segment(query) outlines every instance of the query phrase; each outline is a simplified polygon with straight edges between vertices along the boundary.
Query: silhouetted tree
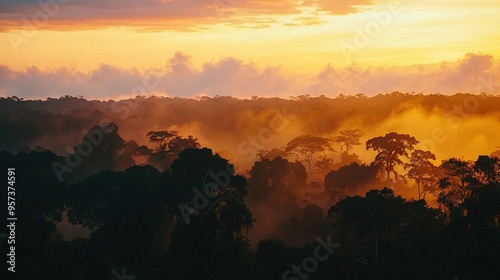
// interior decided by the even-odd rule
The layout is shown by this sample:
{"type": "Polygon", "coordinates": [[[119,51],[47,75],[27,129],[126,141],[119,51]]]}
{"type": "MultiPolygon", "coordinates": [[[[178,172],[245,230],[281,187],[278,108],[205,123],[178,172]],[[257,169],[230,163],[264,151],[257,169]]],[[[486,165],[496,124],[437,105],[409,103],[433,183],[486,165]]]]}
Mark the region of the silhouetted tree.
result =
{"type": "Polygon", "coordinates": [[[479,188],[473,189],[470,195],[464,200],[464,207],[467,212],[467,218],[468,222],[473,229],[488,228],[493,228],[500,229],[500,184],[491,184],[479,188]]]}
{"type": "Polygon", "coordinates": [[[166,173],[164,177],[164,184],[169,187],[169,197],[172,205],[177,206],[177,225],[172,234],[171,244],[169,248],[169,258],[172,264],[168,269],[168,278],[177,279],[236,279],[242,277],[248,253],[247,248],[249,244],[245,234],[253,222],[252,215],[244,202],[247,191],[246,179],[242,176],[235,174],[232,166],[224,159],[217,154],[214,155],[210,149],[187,149],[179,154],[179,158],[175,160],[171,167],[171,174],[166,173]]]}
{"type": "Polygon", "coordinates": [[[288,268],[284,265],[287,259],[286,252],[287,248],[285,244],[282,240],[274,239],[270,239],[268,240],[263,240],[259,241],[256,251],[256,261],[258,266],[257,273],[259,279],[281,279],[283,272],[288,268]]]}
{"type": "Polygon", "coordinates": [[[170,138],[177,136],[177,132],[175,131],[151,131],[146,135],[149,137],[149,141],[157,144],[158,145],[154,154],[157,158],[161,165],[163,171],[167,170],[166,169],[166,163],[168,155],[169,150],[168,149],[168,142],[170,138]]]}
{"type": "Polygon", "coordinates": [[[284,204],[292,203],[296,200],[297,194],[305,188],[306,184],[307,174],[303,165],[298,162],[292,163],[287,160],[280,157],[277,157],[272,160],[264,159],[255,163],[250,172],[249,187],[250,193],[249,198],[256,201],[264,200],[273,205],[280,206],[284,204]]]}
{"type": "Polygon", "coordinates": [[[66,156],[72,159],[73,163],[72,170],[68,175],[62,178],[67,178],[69,182],[73,182],[86,179],[88,176],[99,173],[106,170],[123,170],[135,164],[133,151],[129,150],[131,143],[127,146],[124,139],[118,134],[119,128],[113,123],[109,123],[103,126],[94,126],[85,134],[83,138],[73,149],[73,153],[66,156]]]}
{"type": "Polygon", "coordinates": [[[484,185],[500,183],[500,159],[496,157],[491,157],[484,155],[480,155],[474,164],[474,177],[480,182],[484,185]]]}
{"type": "Polygon", "coordinates": [[[166,198],[159,195],[165,192],[160,185],[160,173],[151,166],[134,166],[123,172],[105,172],[93,176],[84,181],[71,186],[68,217],[71,223],[83,226],[92,230],[91,241],[97,246],[105,248],[112,257],[132,265],[141,265],[158,250],[166,250],[165,235],[166,228],[172,223],[171,208],[168,204],[166,198]]]}
{"type": "Polygon", "coordinates": [[[319,158],[314,164],[316,169],[319,173],[323,175],[326,174],[331,171],[334,167],[334,160],[326,157],[326,156],[319,158]]]}
{"type": "MultiPolygon", "coordinates": [[[[126,160],[128,166],[134,165],[134,160],[130,157],[126,158],[120,158],[122,151],[125,147],[125,142],[118,133],[119,131],[118,127],[113,122],[104,126],[95,126],[89,130],[89,131],[83,138],[82,142],[95,136],[94,132],[101,132],[102,136],[102,141],[98,142],[94,146],[90,155],[84,160],[87,162],[93,158],[100,162],[101,170],[115,170],[122,162],[126,160]]],[[[96,164],[97,162],[91,163],[96,164]]]]}
{"type": "Polygon", "coordinates": [[[332,171],[325,176],[324,183],[326,193],[329,194],[331,199],[339,199],[349,195],[353,195],[361,188],[370,184],[374,184],[376,181],[378,171],[378,167],[374,165],[369,166],[365,165],[360,165],[357,163],[351,163],[350,165],[346,165],[335,171],[332,171]]]}
{"type": "Polygon", "coordinates": [[[167,166],[170,166],[172,164],[174,160],[178,158],[179,154],[183,151],[190,148],[193,149],[198,149],[202,146],[198,143],[197,139],[190,135],[186,138],[184,138],[180,136],[174,136],[176,137],[170,139],[167,144],[168,150],[168,157],[167,166]]]}
{"type": "Polygon", "coordinates": [[[438,202],[445,206],[452,221],[457,216],[460,220],[465,213],[464,212],[463,204],[465,200],[470,194],[474,186],[478,186],[479,182],[474,178],[473,163],[471,162],[455,158],[451,158],[442,162],[441,167],[444,171],[444,177],[439,181],[440,192],[438,196],[438,202]]]}
{"type": "Polygon", "coordinates": [[[281,149],[277,148],[274,148],[269,151],[263,151],[265,150],[259,151],[258,157],[259,155],[260,160],[266,159],[271,160],[275,159],[276,157],[280,157],[284,159],[285,159],[288,157],[288,153],[281,149]]]}
{"type": "MultiPolygon", "coordinates": [[[[375,271],[388,269],[396,270],[395,262],[399,254],[414,254],[417,247],[409,250],[403,249],[412,244],[407,241],[411,233],[426,231],[429,236],[443,224],[438,210],[429,208],[423,200],[417,201],[407,201],[399,196],[395,196],[392,190],[385,188],[381,190],[370,190],[365,197],[357,196],[344,198],[329,209],[328,215],[335,218],[334,227],[348,234],[344,237],[357,247],[353,257],[357,257],[360,261],[375,271]],[[392,262],[394,267],[387,267],[388,262],[392,262]],[[396,253],[393,249],[400,247],[396,253]]],[[[408,275],[409,271],[401,271],[402,275],[391,277],[398,278],[404,275],[408,275]]],[[[420,269],[417,264],[415,270],[420,269]]]]}
{"type": "Polygon", "coordinates": [[[429,151],[418,150],[414,150],[411,155],[410,161],[407,165],[408,169],[409,167],[408,176],[409,178],[414,179],[417,184],[418,190],[418,197],[419,201],[421,198],[425,199],[425,195],[429,192],[436,192],[438,188],[438,184],[440,173],[440,169],[433,164],[430,160],[436,160],[436,156],[429,151]]]}
{"type": "Polygon", "coordinates": [[[341,153],[340,157],[340,161],[333,164],[332,169],[333,170],[337,170],[342,167],[348,165],[349,165],[352,163],[356,163],[360,165],[362,164],[362,163],[357,154],[351,153],[353,154],[349,154],[345,151],[341,153]]]}
{"type": "Polygon", "coordinates": [[[321,137],[308,135],[301,135],[288,142],[286,146],[285,153],[294,152],[303,157],[308,166],[309,173],[313,172],[312,171],[312,163],[314,154],[322,152],[329,150],[331,151],[333,150],[330,143],[331,142],[329,139],[321,137]]]}
{"type": "Polygon", "coordinates": [[[394,131],[383,136],[376,137],[371,139],[366,142],[366,149],[372,149],[377,152],[377,155],[374,162],[376,165],[380,164],[387,175],[387,180],[390,180],[390,173],[394,173],[395,180],[397,180],[397,173],[394,169],[396,165],[403,165],[402,156],[408,157],[408,151],[414,150],[414,146],[420,142],[413,137],[407,134],[399,134],[394,131]]]}
{"type": "Polygon", "coordinates": [[[354,146],[363,144],[358,140],[363,136],[363,134],[359,129],[355,129],[351,130],[344,130],[340,131],[338,136],[335,139],[335,141],[341,144],[341,151],[345,151],[348,155],[350,153],[349,152],[354,146]]]}

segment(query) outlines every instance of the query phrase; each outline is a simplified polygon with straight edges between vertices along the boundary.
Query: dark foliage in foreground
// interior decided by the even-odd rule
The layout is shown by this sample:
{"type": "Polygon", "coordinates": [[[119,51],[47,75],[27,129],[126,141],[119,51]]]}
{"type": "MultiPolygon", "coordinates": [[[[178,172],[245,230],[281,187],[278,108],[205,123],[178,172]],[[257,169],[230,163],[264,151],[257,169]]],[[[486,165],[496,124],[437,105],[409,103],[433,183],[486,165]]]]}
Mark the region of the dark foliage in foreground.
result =
{"type": "MultiPolygon", "coordinates": [[[[500,272],[497,262],[500,257],[500,183],[497,158],[481,157],[473,164],[465,164],[459,160],[450,160],[445,163],[447,172],[440,185],[443,210],[429,208],[424,200],[408,201],[396,195],[391,189],[371,190],[364,196],[347,196],[327,210],[331,225],[319,239],[340,243],[340,247],[330,252],[316,242],[301,248],[288,247],[281,240],[262,240],[254,250],[250,246],[245,233],[255,222],[244,200],[248,190],[247,178],[235,174],[232,166],[225,160],[207,148],[184,150],[166,172],[162,173],[150,166],[134,166],[124,171],[105,171],[71,185],[59,182],[51,167],[52,161],[61,160],[58,156],[48,151],[12,154],[0,152],[1,170],[16,167],[16,211],[19,221],[16,230],[17,279],[118,279],[129,275],[139,279],[452,279],[498,279],[500,272]],[[90,238],[64,241],[55,226],[66,214],[71,223],[84,226],[91,230],[90,238]],[[322,260],[311,261],[320,251],[322,260]]],[[[302,227],[315,228],[315,223],[324,222],[321,207],[308,206],[298,224],[302,227]]],[[[286,168],[296,168],[280,158],[261,163],[262,167],[283,161],[286,168]]],[[[7,251],[7,243],[1,242],[2,252],[7,251]]],[[[275,192],[277,202],[284,193],[275,192]]],[[[368,167],[351,165],[351,168],[365,168],[368,173],[368,167]]]]}

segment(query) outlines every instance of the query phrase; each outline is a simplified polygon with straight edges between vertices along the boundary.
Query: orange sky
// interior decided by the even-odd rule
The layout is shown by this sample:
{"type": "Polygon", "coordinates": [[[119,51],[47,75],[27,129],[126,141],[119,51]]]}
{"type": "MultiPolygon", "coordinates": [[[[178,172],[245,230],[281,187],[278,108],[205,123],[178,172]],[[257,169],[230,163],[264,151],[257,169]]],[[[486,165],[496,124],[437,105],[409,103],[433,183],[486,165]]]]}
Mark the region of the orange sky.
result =
{"type": "Polygon", "coordinates": [[[320,0],[293,1],[289,0],[268,1],[260,0],[144,0],[113,0],[109,1],[87,0],[45,0],[40,3],[52,3],[44,6],[33,0],[16,1],[7,0],[0,3],[0,64],[12,71],[24,71],[33,66],[42,71],[64,69],[90,74],[104,64],[126,70],[135,69],[140,72],[150,68],[169,67],[169,61],[177,52],[189,56],[189,66],[200,71],[206,63],[215,63],[231,57],[260,69],[275,67],[288,74],[315,76],[329,66],[341,69],[354,65],[361,68],[400,67],[461,61],[468,53],[489,55],[495,59],[500,58],[500,0],[470,0],[444,1],[422,0],[381,1],[359,0],[336,1],[320,0]]]}

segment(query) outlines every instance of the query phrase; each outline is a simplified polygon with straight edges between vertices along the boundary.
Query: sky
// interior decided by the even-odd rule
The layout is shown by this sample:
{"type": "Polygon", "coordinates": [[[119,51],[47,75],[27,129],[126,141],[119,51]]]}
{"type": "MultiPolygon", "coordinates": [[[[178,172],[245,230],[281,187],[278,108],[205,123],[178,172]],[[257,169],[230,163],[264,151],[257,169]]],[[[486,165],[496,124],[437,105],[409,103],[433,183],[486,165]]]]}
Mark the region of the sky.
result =
{"type": "Polygon", "coordinates": [[[3,0],[0,5],[0,96],[16,96],[26,98],[40,98],[79,95],[94,99],[120,98],[151,94],[184,97],[226,95],[246,98],[254,95],[287,97],[305,94],[335,96],[341,93],[373,95],[395,91],[451,94],[461,92],[499,94],[500,87],[500,0],[458,0],[454,2],[438,0],[348,0],[344,1],[310,0],[297,1],[227,0],[3,0]]]}

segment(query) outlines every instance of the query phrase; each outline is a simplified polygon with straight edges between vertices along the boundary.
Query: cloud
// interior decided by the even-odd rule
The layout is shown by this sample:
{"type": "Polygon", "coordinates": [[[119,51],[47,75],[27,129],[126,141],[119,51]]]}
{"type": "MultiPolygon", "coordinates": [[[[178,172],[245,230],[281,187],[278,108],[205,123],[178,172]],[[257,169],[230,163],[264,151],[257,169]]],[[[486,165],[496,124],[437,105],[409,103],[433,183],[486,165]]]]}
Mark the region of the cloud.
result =
{"type": "Polygon", "coordinates": [[[227,58],[204,64],[200,69],[193,66],[188,55],[178,52],[174,57],[170,58],[163,69],[151,69],[146,72],[141,72],[135,69],[123,69],[103,64],[96,70],[86,73],[66,68],[43,71],[33,66],[23,71],[14,71],[5,66],[0,66],[0,92],[4,96],[16,96],[31,99],[43,99],[47,97],[57,97],[67,95],[82,95],[88,98],[101,99],[132,97],[139,95],[163,95],[184,97],[207,96],[232,96],[236,97],[267,96],[287,97],[305,94],[335,96],[341,93],[352,95],[358,94],[373,95],[395,91],[434,94],[434,93],[451,94],[462,92],[478,93],[485,92],[496,94],[500,93],[500,62],[490,55],[468,54],[458,61],[441,63],[436,65],[416,65],[409,67],[390,67],[362,68],[354,66],[346,68],[336,68],[330,65],[318,74],[310,76],[301,76],[285,72],[279,67],[262,67],[233,58],[227,58]]]}
{"type": "Polygon", "coordinates": [[[361,93],[370,95],[395,91],[420,93],[421,92],[430,94],[434,93],[451,94],[461,92],[479,93],[483,92],[500,93],[500,62],[490,55],[474,54],[468,54],[463,58],[454,62],[446,62],[436,65],[416,65],[408,67],[377,67],[364,69],[354,66],[344,69],[339,69],[329,66],[320,73],[314,77],[308,91],[317,94],[340,93],[352,94],[361,93]]]}
{"type": "MultiPolygon", "coordinates": [[[[264,20],[271,21],[273,16],[280,15],[301,15],[303,10],[307,8],[324,12],[331,15],[337,15],[355,13],[360,5],[369,5],[372,1],[360,0],[330,1],[324,0],[307,0],[302,2],[293,0],[278,0],[274,1],[256,0],[113,0],[106,1],[94,0],[25,0],[21,1],[7,0],[0,2],[0,31],[26,28],[26,20],[31,24],[27,26],[34,26],[39,29],[63,30],[74,29],[87,29],[102,28],[112,26],[122,26],[137,27],[149,30],[165,29],[189,31],[197,30],[205,25],[221,23],[239,23],[243,18],[248,24],[254,21],[264,20]]],[[[261,24],[256,27],[266,27],[261,24]]]]}
{"type": "Polygon", "coordinates": [[[298,88],[292,78],[282,73],[279,68],[271,67],[260,69],[254,65],[232,58],[228,58],[212,63],[207,63],[199,71],[190,64],[190,58],[184,54],[178,53],[169,60],[166,69],[151,69],[146,73],[142,73],[134,69],[126,70],[103,64],[97,69],[89,73],[84,73],[65,68],[49,71],[42,71],[34,66],[24,71],[14,71],[4,66],[0,66],[0,92],[4,92],[11,96],[15,96],[33,99],[69,95],[82,95],[89,98],[103,99],[150,94],[165,94],[171,96],[193,97],[200,95],[214,96],[218,95],[243,97],[252,95],[279,96],[298,88]]]}
{"type": "Polygon", "coordinates": [[[370,0],[345,0],[341,1],[323,0],[305,0],[303,5],[307,6],[311,6],[316,8],[320,11],[326,12],[333,15],[341,15],[353,13],[357,12],[360,6],[365,6],[370,5],[374,2],[370,0]]]}

